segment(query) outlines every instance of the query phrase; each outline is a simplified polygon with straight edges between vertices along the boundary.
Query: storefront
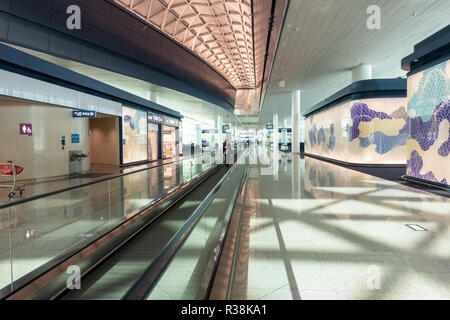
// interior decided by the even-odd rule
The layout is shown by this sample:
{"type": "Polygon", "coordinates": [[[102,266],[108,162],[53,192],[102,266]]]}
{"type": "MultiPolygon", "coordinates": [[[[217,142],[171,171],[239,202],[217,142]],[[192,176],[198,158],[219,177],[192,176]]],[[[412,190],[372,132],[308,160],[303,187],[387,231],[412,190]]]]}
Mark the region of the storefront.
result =
{"type": "Polygon", "coordinates": [[[164,116],[163,118],[162,133],[162,158],[171,158],[175,157],[179,155],[179,143],[180,145],[179,136],[179,127],[180,121],[176,119],[164,116]]]}
{"type": "Polygon", "coordinates": [[[122,164],[128,164],[146,161],[148,160],[148,152],[147,147],[148,143],[147,124],[147,112],[136,109],[127,107],[122,107],[122,164]]]}
{"type": "Polygon", "coordinates": [[[164,116],[151,112],[147,112],[132,108],[127,107],[123,107],[122,112],[122,155],[123,159],[122,164],[130,164],[149,161],[155,161],[159,159],[164,159],[176,157],[180,151],[180,131],[181,121],[175,118],[164,116]]]}

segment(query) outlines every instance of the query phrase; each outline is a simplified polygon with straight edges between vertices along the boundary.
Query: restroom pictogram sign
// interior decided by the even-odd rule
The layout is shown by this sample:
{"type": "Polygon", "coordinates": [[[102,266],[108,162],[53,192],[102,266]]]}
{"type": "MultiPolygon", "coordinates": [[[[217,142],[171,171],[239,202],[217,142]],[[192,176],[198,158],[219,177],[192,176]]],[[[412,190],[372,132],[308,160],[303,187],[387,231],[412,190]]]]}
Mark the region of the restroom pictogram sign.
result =
{"type": "Polygon", "coordinates": [[[32,134],[32,124],[28,124],[22,123],[20,125],[20,134],[22,135],[26,135],[31,136],[32,134]]]}

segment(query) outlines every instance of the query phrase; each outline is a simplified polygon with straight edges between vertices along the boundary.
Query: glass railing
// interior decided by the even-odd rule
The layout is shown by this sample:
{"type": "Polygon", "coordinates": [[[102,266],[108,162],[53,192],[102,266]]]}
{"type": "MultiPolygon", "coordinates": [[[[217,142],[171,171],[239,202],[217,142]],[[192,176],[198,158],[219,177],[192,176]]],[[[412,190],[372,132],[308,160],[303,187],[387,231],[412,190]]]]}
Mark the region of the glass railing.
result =
{"type": "Polygon", "coordinates": [[[4,297],[33,278],[55,266],[65,258],[70,256],[107,233],[133,216],[149,207],[154,203],[215,165],[215,160],[209,153],[197,158],[189,158],[160,166],[120,175],[35,199],[0,205],[1,224],[0,229],[0,297],[4,297]]]}
{"type": "Polygon", "coordinates": [[[224,240],[237,197],[245,179],[248,170],[247,159],[248,155],[244,153],[239,160],[228,172],[170,241],[163,250],[158,258],[153,261],[146,271],[122,299],[177,300],[202,300],[208,298],[215,272],[220,256],[224,240]]]}

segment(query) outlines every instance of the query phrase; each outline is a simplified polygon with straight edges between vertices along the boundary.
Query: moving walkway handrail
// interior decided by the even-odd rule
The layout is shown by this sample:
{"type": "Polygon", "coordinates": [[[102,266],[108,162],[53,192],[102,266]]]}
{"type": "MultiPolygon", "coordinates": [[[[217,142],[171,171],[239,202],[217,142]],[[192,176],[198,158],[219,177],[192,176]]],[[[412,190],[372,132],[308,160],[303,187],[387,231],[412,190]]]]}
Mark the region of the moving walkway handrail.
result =
{"type": "MultiPolygon", "coordinates": [[[[121,299],[123,300],[142,300],[147,298],[154,288],[175,255],[193,230],[197,223],[211,203],[217,193],[227,180],[231,173],[237,168],[238,162],[233,165],[233,166],[222,178],[216,186],[215,186],[190,217],[177,232],[165,246],[158,256],[150,265],[136,282],[121,299]]],[[[242,184],[242,180],[241,182],[237,187],[239,188],[242,184]]],[[[240,155],[245,157],[245,152],[240,155]]],[[[245,175],[241,178],[244,179],[245,175]]]]}
{"type": "MultiPolygon", "coordinates": [[[[0,205],[0,210],[3,209],[14,206],[24,203],[44,198],[50,196],[81,188],[92,185],[123,177],[128,175],[137,173],[166,165],[180,162],[195,157],[194,155],[190,157],[159,164],[151,167],[141,168],[143,169],[137,169],[129,172],[117,174],[103,178],[88,182],[65,188],[52,191],[21,199],[1,204],[0,205]]],[[[211,152],[203,153],[202,156],[206,154],[211,154],[211,152]]]]}

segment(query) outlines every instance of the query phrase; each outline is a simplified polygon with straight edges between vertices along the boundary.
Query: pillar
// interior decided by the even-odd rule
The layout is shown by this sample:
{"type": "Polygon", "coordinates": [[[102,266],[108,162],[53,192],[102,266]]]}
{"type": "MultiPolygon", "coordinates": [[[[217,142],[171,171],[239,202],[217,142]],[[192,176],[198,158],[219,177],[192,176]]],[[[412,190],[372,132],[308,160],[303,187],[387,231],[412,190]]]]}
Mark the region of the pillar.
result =
{"type": "Polygon", "coordinates": [[[279,148],[278,127],[278,114],[274,114],[273,117],[273,129],[272,144],[273,142],[272,157],[273,157],[272,162],[274,180],[278,181],[278,171],[279,161],[278,157],[279,153],[279,148]]]}
{"type": "Polygon", "coordinates": [[[352,83],[355,82],[363,80],[368,80],[372,79],[372,65],[368,65],[362,64],[358,66],[357,66],[352,69],[352,83]]]}
{"type": "Polygon", "coordinates": [[[217,120],[217,132],[218,130],[217,137],[217,149],[215,150],[216,156],[216,162],[220,164],[222,164],[224,159],[223,158],[223,141],[222,124],[223,126],[222,116],[220,115],[218,115],[217,120]]]}
{"type": "Polygon", "coordinates": [[[300,134],[299,130],[300,114],[300,90],[295,90],[297,91],[292,92],[291,112],[292,120],[292,152],[295,153],[299,153],[300,151],[300,134]]]}

